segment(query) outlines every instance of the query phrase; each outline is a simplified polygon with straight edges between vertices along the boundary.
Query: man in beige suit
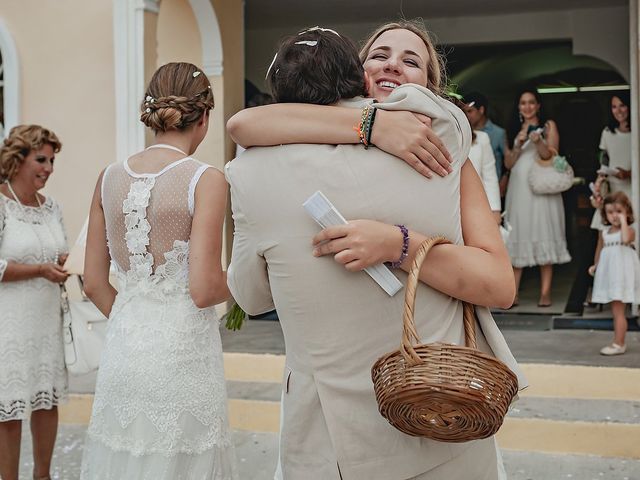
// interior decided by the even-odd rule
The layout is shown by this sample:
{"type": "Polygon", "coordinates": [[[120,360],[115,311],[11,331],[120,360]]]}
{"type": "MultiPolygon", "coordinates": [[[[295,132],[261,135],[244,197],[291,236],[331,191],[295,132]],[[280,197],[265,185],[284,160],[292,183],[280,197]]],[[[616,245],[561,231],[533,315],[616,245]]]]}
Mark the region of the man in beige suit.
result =
{"type": "MultiPolygon", "coordinates": [[[[400,346],[403,291],[391,298],[363,272],[350,273],[327,257],[313,257],[311,239],[320,229],[301,206],[317,189],[323,192],[347,219],[368,218],[430,234],[443,234],[455,243],[462,244],[460,216],[460,169],[468,154],[471,133],[462,111],[423,88],[400,86],[380,108],[409,110],[428,115],[455,161],[450,175],[428,182],[398,159],[374,148],[366,150],[359,145],[285,145],[274,147],[251,148],[227,166],[226,173],[231,189],[235,230],[232,260],[228,272],[228,283],[236,301],[251,315],[277,309],[285,338],[287,358],[283,386],[280,450],[281,472],[276,476],[285,480],[401,480],[406,479],[489,480],[500,478],[501,461],[493,438],[462,444],[449,444],[408,436],[394,429],[379,415],[369,371],[376,358],[400,346]]],[[[354,46],[342,37],[317,33],[285,42],[278,55],[287,58],[285,49],[315,48],[308,59],[303,52],[296,62],[312,62],[314,75],[333,74],[339,80],[328,84],[290,74],[301,66],[275,62],[273,80],[296,79],[284,89],[298,102],[334,103],[336,93],[342,98],[362,96],[364,82],[354,46]],[[329,65],[341,56],[355,55],[355,61],[329,65]],[[323,48],[331,48],[330,62],[322,63],[323,48]]],[[[421,283],[418,288],[415,317],[422,341],[463,342],[462,303],[421,283]]],[[[494,353],[514,369],[518,368],[488,313],[480,316],[479,346],[494,353]]],[[[361,108],[364,101],[355,99],[345,104],[361,108]]],[[[398,269],[394,272],[404,284],[407,275],[398,269]]]]}

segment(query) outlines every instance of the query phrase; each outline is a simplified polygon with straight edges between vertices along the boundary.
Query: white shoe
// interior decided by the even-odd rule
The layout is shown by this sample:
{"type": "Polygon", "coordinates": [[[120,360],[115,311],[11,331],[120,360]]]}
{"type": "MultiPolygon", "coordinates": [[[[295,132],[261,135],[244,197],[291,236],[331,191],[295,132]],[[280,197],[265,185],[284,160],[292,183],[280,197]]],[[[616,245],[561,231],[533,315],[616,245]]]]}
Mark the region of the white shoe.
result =
{"type": "Polygon", "coordinates": [[[622,346],[615,343],[610,344],[612,345],[608,345],[604,347],[600,350],[600,354],[609,356],[616,355],[624,354],[626,351],[626,345],[622,345],[622,346]]]}

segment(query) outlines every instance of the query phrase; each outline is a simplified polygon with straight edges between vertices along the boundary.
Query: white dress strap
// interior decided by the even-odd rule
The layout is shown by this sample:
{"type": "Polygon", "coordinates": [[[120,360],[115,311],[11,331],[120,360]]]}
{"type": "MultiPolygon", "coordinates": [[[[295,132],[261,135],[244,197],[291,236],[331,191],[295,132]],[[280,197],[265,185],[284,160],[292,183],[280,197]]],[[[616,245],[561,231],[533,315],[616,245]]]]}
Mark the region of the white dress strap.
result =
{"type": "Polygon", "coordinates": [[[195,189],[200,178],[205,171],[209,168],[214,168],[210,165],[202,164],[196,171],[191,180],[189,185],[188,194],[188,206],[191,217],[194,215],[195,203],[195,189]]]}
{"type": "Polygon", "coordinates": [[[111,164],[106,167],[102,176],[101,183],[100,191],[101,193],[101,205],[102,203],[104,198],[105,192],[104,190],[105,186],[105,178],[106,178],[109,171],[113,164],[111,164]]]}

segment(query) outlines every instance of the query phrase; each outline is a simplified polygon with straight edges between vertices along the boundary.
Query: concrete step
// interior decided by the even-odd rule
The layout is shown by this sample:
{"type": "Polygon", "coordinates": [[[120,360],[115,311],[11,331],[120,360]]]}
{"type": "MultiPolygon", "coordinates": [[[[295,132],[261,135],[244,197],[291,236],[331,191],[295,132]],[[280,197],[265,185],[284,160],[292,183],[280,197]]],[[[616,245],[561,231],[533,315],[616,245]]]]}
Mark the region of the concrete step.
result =
{"type": "MultiPolygon", "coordinates": [[[[503,455],[505,467],[509,480],[637,480],[640,476],[640,461],[598,456],[555,454],[532,452],[523,452],[504,450],[503,455]]],[[[276,433],[234,431],[233,436],[238,461],[239,479],[272,480],[277,460],[278,440],[276,433]]],[[[79,480],[79,475],[86,427],[77,425],[61,425],[52,462],[52,480],[79,480]]],[[[20,480],[30,480],[33,467],[30,434],[26,428],[23,435],[20,480]]]]}
{"type": "MultiPolygon", "coordinates": [[[[570,365],[524,364],[523,367],[531,385],[521,393],[521,400],[514,405],[497,436],[502,448],[514,451],[543,453],[553,455],[589,455],[635,459],[640,459],[640,369],[570,365]]],[[[229,415],[232,428],[241,431],[275,434],[279,429],[281,380],[285,361],[284,355],[266,354],[225,353],[225,370],[229,399],[229,415]]],[[[71,396],[70,403],[60,409],[62,423],[82,425],[88,423],[93,398],[92,394],[76,394],[71,396]]]]}

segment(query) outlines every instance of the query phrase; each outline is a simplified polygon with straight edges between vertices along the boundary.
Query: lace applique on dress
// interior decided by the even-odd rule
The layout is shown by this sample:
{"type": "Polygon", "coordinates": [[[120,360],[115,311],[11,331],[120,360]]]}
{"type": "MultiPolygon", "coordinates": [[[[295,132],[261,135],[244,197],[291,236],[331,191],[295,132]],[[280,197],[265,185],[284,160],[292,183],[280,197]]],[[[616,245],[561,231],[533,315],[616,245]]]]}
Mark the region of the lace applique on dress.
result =
{"type": "Polygon", "coordinates": [[[129,270],[127,274],[128,279],[133,281],[146,279],[152,275],[154,261],[153,257],[147,250],[149,243],[149,234],[151,226],[146,218],[146,212],[151,194],[151,190],[155,184],[154,177],[133,182],[129,193],[123,204],[123,210],[126,229],[125,241],[129,252],[129,270]]]}

